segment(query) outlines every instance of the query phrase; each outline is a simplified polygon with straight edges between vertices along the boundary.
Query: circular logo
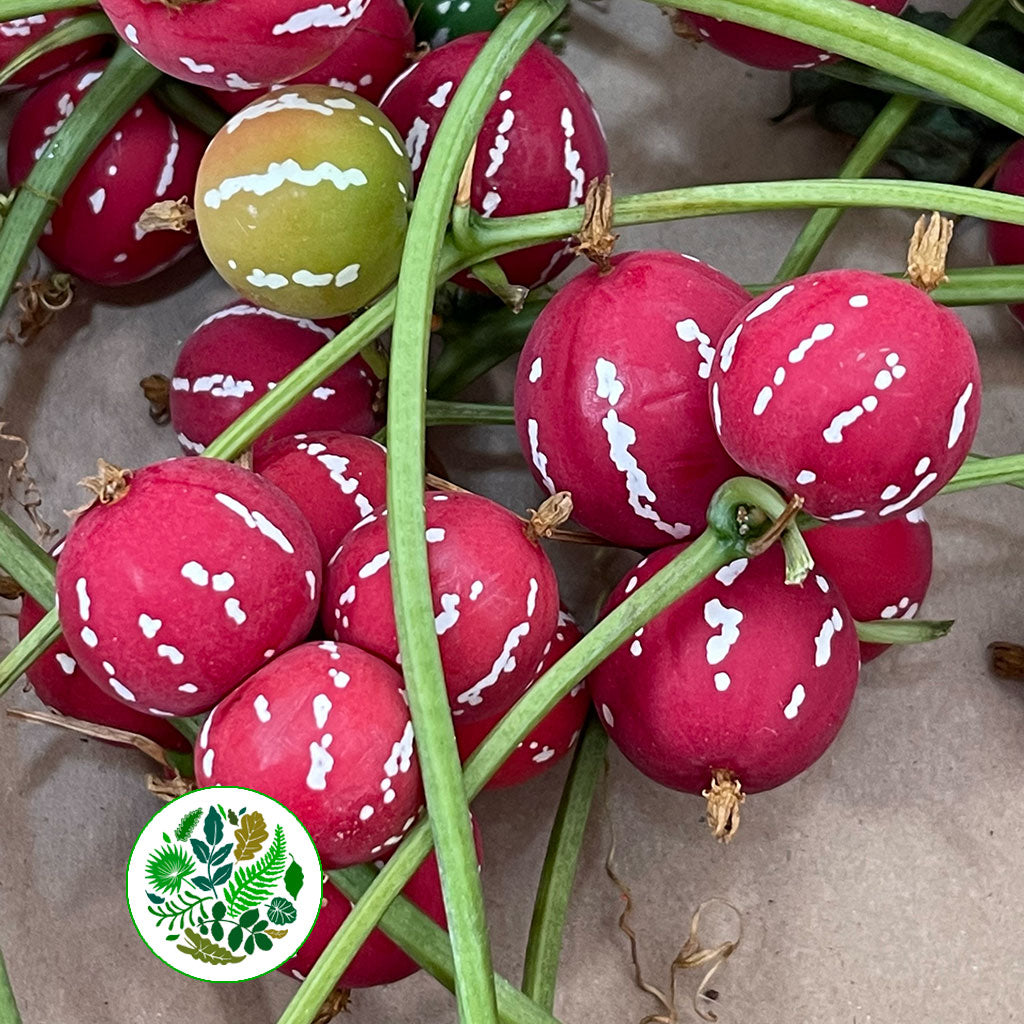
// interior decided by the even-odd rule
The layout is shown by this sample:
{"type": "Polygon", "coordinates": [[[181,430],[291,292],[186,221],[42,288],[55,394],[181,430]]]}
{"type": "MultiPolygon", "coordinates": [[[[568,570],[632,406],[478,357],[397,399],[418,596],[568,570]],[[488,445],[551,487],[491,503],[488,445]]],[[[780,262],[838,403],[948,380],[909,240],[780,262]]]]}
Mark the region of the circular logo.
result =
{"type": "Polygon", "coordinates": [[[127,904],[138,932],[154,954],[172,968],[191,977],[212,982],[246,981],[267,973],[293,957],[312,929],[321,905],[323,878],[319,857],[307,830],[287,808],[261,793],[238,787],[211,787],[184,794],[159,811],[144,828],[133,849],[127,868],[127,904]]]}

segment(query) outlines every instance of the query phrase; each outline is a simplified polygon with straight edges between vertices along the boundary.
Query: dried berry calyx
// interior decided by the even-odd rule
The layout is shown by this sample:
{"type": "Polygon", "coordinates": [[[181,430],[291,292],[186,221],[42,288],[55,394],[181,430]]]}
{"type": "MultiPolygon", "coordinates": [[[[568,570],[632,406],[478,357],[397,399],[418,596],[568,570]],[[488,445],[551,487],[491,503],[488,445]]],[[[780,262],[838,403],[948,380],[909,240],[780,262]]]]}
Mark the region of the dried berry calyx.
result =
{"type": "Polygon", "coordinates": [[[613,196],[611,184],[612,177],[610,174],[599,180],[595,179],[590,183],[585,199],[583,224],[575,239],[574,252],[585,256],[604,270],[608,270],[608,260],[612,253],[618,236],[611,231],[613,220],[613,196]]]}
{"type": "Polygon", "coordinates": [[[911,283],[928,294],[947,280],[946,269],[946,258],[952,238],[953,221],[935,211],[929,218],[921,214],[915,225],[908,252],[907,271],[911,283]]]}
{"type": "Polygon", "coordinates": [[[76,515],[97,503],[104,505],[115,503],[127,494],[131,477],[131,471],[122,469],[101,458],[97,460],[97,475],[81,479],[78,484],[90,491],[95,496],[83,509],[76,510],[76,515]]]}
{"type": "Polygon", "coordinates": [[[555,531],[571,517],[573,505],[570,491],[559,491],[544,501],[537,510],[530,510],[531,515],[526,527],[526,534],[529,540],[535,542],[541,538],[551,538],[555,531]]]}
{"type": "Polygon", "coordinates": [[[188,202],[187,197],[183,196],[179,199],[155,202],[143,211],[138,220],[137,225],[140,233],[145,234],[155,231],[168,230],[188,233],[190,224],[196,220],[195,212],[188,202]]]}
{"type": "Polygon", "coordinates": [[[716,769],[713,773],[711,787],[701,793],[707,801],[707,822],[715,838],[726,843],[733,839],[738,829],[740,821],[740,806],[745,800],[740,781],[733,776],[731,772],[725,769],[716,769]]]}

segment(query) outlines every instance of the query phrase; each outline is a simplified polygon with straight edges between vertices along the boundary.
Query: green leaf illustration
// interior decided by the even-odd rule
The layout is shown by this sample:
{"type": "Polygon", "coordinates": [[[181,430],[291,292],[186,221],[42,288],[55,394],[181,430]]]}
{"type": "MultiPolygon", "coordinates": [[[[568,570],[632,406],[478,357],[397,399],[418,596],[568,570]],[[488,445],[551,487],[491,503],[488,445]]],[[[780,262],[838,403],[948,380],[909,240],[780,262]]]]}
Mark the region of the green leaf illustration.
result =
{"type": "Polygon", "coordinates": [[[214,886],[218,886],[224,884],[230,877],[234,869],[234,864],[228,863],[219,868],[212,876],[212,881],[214,886]]]}
{"type": "Polygon", "coordinates": [[[147,882],[159,892],[169,894],[178,893],[184,880],[196,867],[196,863],[186,852],[176,845],[169,845],[153,852],[147,862],[145,871],[147,882]]]}
{"type": "Polygon", "coordinates": [[[210,847],[199,839],[191,838],[191,845],[194,853],[198,861],[205,864],[209,862],[211,854],[210,847]]]}
{"type": "Polygon", "coordinates": [[[214,940],[219,942],[223,940],[224,933],[223,924],[219,921],[214,921],[210,926],[210,932],[211,936],[214,940]]]}
{"type": "Polygon", "coordinates": [[[258,920],[259,914],[258,909],[250,909],[241,915],[239,919],[239,924],[244,928],[249,929],[258,920]]]}
{"type": "Polygon", "coordinates": [[[285,889],[293,900],[296,899],[299,892],[302,888],[304,881],[304,877],[302,869],[298,862],[293,858],[292,862],[285,874],[284,881],[285,889]]]}
{"type": "Polygon", "coordinates": [[[165,899],[147,891],[146,894],[150,901],[155,904],[159,905],[164,903],[165,899]]]}
{"type": "Polygon", "coordinates": [[[280,825],[275,828],[274,840],[261,858],[250,865],[240,866],[225,890],[224,897],[228,907],[228,915],[234,917],[244,910],[256,908],[269,899],[285,870],[286,854],[284,829],[280,825]]]}
{"type": "Polygon", "coordinates": [[[244,948],[245,953],[251,955],[254,951],[255,947],[254,936],[251,935],[245,939],[244,948]]]}
{"type": "Polygon", "coordinates": [[[256,921],[251,927],[251,932],[259,932],[267,929],[268,923],[267,921],[262,919],[256,921]]]}
{"type": "Polygon", "coordinates": [[[202,814],[202,807],[197,807],[184,816],[175,831],[175,837],[182,842],[186,841],[191,835],[201,818],[202,814]]]}
{"type": "Polygon", "coordinates": [[[265,934],[275,939],[284,938],[288,933],[288,929],[273,929],[267,928],[265,934]]]}
{"type": "Polygon", "coordinates": [[[231,852],[233,844],[228,842],[217,849],[211,857],[210,862],[211,866],[215,866],[223,862],[231,852]]]}
{"type": "Polygon", "coordinates": [[[171,842],[170,837],[165,831],[162,835],[162,837],[165,843],[169,843],[171,842]]]}
{"type": "Polygon", "coordinates": [[[243,929],[239,926],[235,926],[229,934],[228,937],[228,944],[232,951],[237,951],[243,939],[243,929]]]}
{"type": "Polygon", "coordinates": [[[271,902],[266,912],[270,921],[278,925],[290,924],[296,920],[297,913],[294,905],[290,902],[282,897],[275,897],[271,902]]]}
{"type": "Polygon", "coordinates": [[[212,849],[222,841],[224,833],[222,817],[215,808],[211,806],[204,822],[204,833],[207,841],[212,849]]]}
{"type": "Polygon", "coordinates": [[[195,898],[192,893],[184,893],[176,900],[167,900],[162,906],[146,908],[157,919],[156,926],[159,927],[166,922],[169,929],[184,927],[185,923],[193,924],[197,923],[197,913],[200,917],[202,905],[212,897],[202,896],[195,898]]]}
{"type": "Polygon", "coordinates": [[[229,823],[233,826],[238,826],[239,820],[234,810],[229,809],[227,815],[229,823]]]}
{"type": "Polygon", "coordinates": [[[195,875],[190,880],[190,884],[203,891],[208,892],[212,892],[214,887],[209,879],[200,875],[195,875]]]}
{"type": "Polygon", "coordinates": [[[261,950],[266,951],[270,950],[273,944],[271,938],[266,933],[258,933],[253,936],[255,943],[261,950]]]}
{"type": "Polygon", "coordinates": [[[264,818],[260,813],[255,811],[242,817],[240,826],[234,833],[237,843],[234,855],[237,862],[252,860],[260,850],[269,836],[264,818]]]}
{"type": "Polygon", "coordinates": [[[224,918],[226,914],[226,907],[224,903],[218,900],[211,909],[212,917],[216,920],[220,920],[224,918]]]}
{"type": "Polygon", "coordinates": [[[186,927],[185,934],[192,946],[179,945],[175,948],[198,961],[215,965],[221,965],[242,962],[246,957],[234,956],[232,952],[219,946],[211,940],[204,938],[191,929],[186,927]]]}

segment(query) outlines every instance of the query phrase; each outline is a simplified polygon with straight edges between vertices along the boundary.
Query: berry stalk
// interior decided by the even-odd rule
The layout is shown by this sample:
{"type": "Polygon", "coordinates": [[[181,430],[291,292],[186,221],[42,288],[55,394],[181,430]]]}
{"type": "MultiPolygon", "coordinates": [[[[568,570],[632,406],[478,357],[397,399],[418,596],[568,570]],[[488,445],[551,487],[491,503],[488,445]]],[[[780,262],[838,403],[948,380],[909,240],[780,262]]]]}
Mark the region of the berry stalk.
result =
{"type": "Polygon", "coordinates": [[[3,954],[0,951],[0,1024],[21,1024],[21,1017],[15,1001],[3,954]]]}
{"type": "Polygon", "coordinates": [[[0,21],[7,21],[47,12],[69,8],[94,6],[95,0],[0,0],[0,21]]]}
{"type": "Polygon", "coordinates": [[[0,70],[0,86],[5,84],[22,70],[41,56],[63,46],[85,39],[105,34],[114,36],[114,29],[108,18],[100,12],[88,12],[73,18],[59,25],[50,32],[27,47],[16,57],[0,70]]]}
{"type": "Polygon", "coordinates": [[[0,510],[0,562],[5,570],[25,591],[46,608],[53,607],[55,561],[36,544],[7,514],[0,510]]]}

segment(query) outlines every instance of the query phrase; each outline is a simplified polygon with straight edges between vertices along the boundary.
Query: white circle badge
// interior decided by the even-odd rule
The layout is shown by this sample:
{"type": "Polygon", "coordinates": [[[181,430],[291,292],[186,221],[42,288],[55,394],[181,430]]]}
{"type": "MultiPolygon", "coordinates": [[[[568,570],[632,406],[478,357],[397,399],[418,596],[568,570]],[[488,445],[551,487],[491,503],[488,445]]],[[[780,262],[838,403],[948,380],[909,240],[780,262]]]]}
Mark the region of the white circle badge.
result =
{"type": "Polygon", "coordinates": [[[311,932],[321,905],[323,878],[319,856],[307,830],[294,815],[277,801],[250,789],[220,786],[200,789],[181,796],[160,810],[143,830],[132,851],[127,868],[127,900],[133,922],[149,949],[170,967],[186,975],[211,982],[236,982],[252,979],[275,969],[293,956],[311,932]]]}

